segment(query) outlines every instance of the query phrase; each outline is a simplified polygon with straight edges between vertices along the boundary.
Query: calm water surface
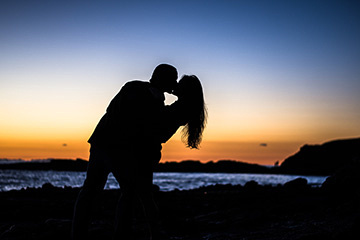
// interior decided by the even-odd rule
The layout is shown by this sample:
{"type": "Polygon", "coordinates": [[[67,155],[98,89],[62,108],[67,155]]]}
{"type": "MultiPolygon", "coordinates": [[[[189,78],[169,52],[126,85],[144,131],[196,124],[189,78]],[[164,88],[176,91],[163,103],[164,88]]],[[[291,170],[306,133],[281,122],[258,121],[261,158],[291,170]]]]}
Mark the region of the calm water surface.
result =
{"type": "MultiPolygon", "coordinates": [[[[306,178],[309,184],[316,186],[320,186],[327,178],[323,176],[311,176],[289,175],[261,174],[247,174],[237,173],[233,174],[225,173],[154,173],[154,184],[158,185],[162,191],[170,191],[176,189],[183,190],[196,188],[209,185],[222,184],[243,185],[247,182],[253,180],[257,182],[261,185],[272,185],[283,184],[296,178],[301,177],[306,178]]],[[[16,170],[0,170],[0,191],[18,190],[29,187],[36,188],[40,187],[45,183],[50,183],[57,187],[71,186],[72,187],[79,187],[83,184],[86,174],[85,172],[55,171],[38,171],[16,170]]],[[[119,186],[112,174],[110,173],[105,189],[117,189],[119,186]]]]}

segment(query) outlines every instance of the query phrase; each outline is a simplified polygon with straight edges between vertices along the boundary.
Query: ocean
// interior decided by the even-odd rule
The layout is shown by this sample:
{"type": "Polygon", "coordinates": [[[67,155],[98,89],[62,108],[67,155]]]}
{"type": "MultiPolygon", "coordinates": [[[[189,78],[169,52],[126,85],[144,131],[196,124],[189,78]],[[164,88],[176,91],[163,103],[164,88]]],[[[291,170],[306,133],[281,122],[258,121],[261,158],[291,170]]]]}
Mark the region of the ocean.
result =
{"type": "MultiPolygon", "coordinates": [[[[270,185],[275,186],[279,184],[283,184],[299,177],[307,178],[309,184],[315,187],[319,187],[327,178],[323,176],[308,176],[292,175],[270,174],[256,174],[234,173],[187,173],[165,172],[156,172],[154,175],[154,184],[158,185],[162,191],[171,191],[175,189],[184,190],[198,188],[198,187],[219,184],[243,185],[247,182],[252,180],[257,182],[261,185],[270,185]]],[[[47,182],[57,187],[81,187],[84,181],[86,174],[85,172],[59,171],[39,171],[17,170],[0,170],[0,191],[19,190],[25,188],[38,188],[47,182]]],[[[119,185],[111,173],[106,184],[105,189],[118,189],[119,185]]]]}

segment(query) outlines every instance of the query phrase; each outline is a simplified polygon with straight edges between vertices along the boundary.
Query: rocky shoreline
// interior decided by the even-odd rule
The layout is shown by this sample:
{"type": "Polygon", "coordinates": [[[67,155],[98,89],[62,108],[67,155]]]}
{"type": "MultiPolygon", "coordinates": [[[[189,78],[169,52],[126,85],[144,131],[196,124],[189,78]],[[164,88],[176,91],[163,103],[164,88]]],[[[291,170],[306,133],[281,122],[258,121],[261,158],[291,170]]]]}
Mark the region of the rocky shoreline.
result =
{"type": "MultiPolygon", "coordinates": [[[[177,190],[169,192],[155,191],[155,197],[159,206],[162,223],[160,228],[169,236],[165,239],[187,240],[204,239],[210,240],[227,239],[289,240],[332,239],[359,239],[360,233],[360,199],[359,190],[353,189],[339,188],[334,180],[328,181],[320,188],[314,188],[307,184],[306,179],[297,179],[288,183],[274,187],[259,185],[255,182],[249,182],[243,186],[237,185],[217,185],[182,191],[177,190]]],[[[0,192],[0,239],[9,240],[32,239],[69,239],[74,204],[79,188],[57,188],[45,183],[42,188],[34,189],[26,189],[18,191],[0,192]]],[[[94,210],[94,219],[91,226],[90,233],[91,239],[111,239],[111,233],[115,207],[119,194],[118,190],[106,190],[101,197],[99,207],[94,210]]],[[[136,215],[134,221],[138,239],[146,239],[145,222],[139,209],[135,209],[136,215]]]]}

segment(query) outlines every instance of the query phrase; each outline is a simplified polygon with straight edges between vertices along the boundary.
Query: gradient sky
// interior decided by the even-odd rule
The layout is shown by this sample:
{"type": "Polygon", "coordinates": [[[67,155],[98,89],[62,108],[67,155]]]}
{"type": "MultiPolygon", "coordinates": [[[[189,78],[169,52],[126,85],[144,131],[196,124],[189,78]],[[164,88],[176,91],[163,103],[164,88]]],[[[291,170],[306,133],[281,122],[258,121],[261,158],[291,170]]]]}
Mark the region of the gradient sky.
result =
{"type": "MultiPolygon", "coordinates": [[[[178,133],[164,146],[163,161],[194,159],[203,161],[223,159],[233,159],[264,164],[272,164],[296,152],[300,146],[306,143],[320,143],[334,139],[360,136],[360,4],[353,1],[155,1],[19,1],[1,1],[0,8],[0,158],[88,158],[89,147],[86,142],[110,101],[125,82],[134,79],[148,80],[155,66],[161,63],[169,63],[177,67],[180,76],[184,74],[196,74],[202,81],[209,113],[209,119],[201,150],[186,150],[178,133]],[[268,143],[265,148],[261,143],[268,143]]],[[[168,96],[167,104],[175,99],[168,96]]]]}

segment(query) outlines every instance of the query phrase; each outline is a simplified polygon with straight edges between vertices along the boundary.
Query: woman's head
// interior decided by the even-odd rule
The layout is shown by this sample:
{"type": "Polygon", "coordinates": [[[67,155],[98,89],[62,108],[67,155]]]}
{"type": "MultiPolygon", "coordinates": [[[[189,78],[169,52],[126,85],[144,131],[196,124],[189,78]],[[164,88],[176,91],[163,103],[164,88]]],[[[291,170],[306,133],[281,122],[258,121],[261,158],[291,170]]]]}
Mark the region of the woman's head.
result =
{"type": "Polygon", "coordinates": [[[179,101],[183,102],[186,114],[187,114],[187,122],[182,131],[182,139],[188,147],[193,148],[198,148],[201,142],[204,129],[206,125],[207,116],[207,112],[205,104],[202,86],[199,80],[196,76],[192,75],[184,75],[179,82],[175,93],[178,97],[179,101]]]}

